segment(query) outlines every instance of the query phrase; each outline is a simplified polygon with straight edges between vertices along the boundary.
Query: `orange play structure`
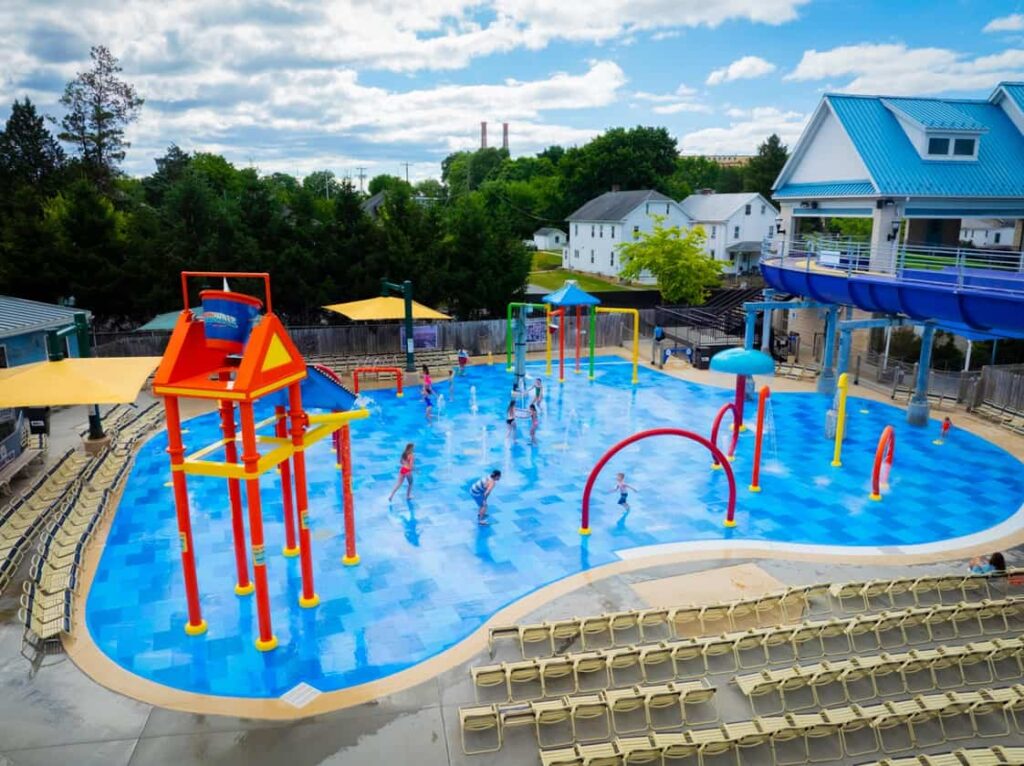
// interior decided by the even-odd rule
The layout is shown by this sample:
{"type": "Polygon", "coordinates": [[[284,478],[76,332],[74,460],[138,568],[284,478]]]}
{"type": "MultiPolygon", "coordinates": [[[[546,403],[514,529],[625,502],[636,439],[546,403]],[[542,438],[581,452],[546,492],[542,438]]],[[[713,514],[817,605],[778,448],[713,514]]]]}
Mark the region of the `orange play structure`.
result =
{"type": "Polygon", "coordinates": [[[360,374],[379,373],[393,374],[396,377],[397,385],[396,397],[403,397],[403,375],[402,371],[399,367],[391,366],[365,366],[363,367],[356,367],[353,371],[353,392],[358,395],[360,391],[359,378],[360,374]]]}
{"type": "MultiPolygon", "coordinates": [[[[284,556],[299,555],[302,585],[299,605],[308,609],[320,603],[315,591],[308,512],[305,449],[338,431],[348,448],[348,424],[369,414],[361,410],[312,415],[303,412],[301,383],[307,374],[305,362],[272,308],[269,274],[261,273],[182,272],[183,307],[154,380],[153,392],[164,399],[172,477],[188,612],[186,633],[198,636],[207,630],[200,606],[187,483],[187,475],[223,477],[227,482],[237,574],[236,595],[245,596],[255,592],[258,622],[257,650],[268,651],[278,646],[271,622],[259,476],[280,467],[286,537],[284,556]],[[217,400],[223,438],[188,455],[183,444],[179,401],[181,397],[217,400]],[[200,293],[204,311],[199,321],[189,309],[189,282],[190,278],[262,279],[266,309],[259,298],[225,290],[205,290],[200,293]],[[286,395],[287,407],[278,403],[273,416],[257,424],[253,408],[259,399],[277,392],[286,395]],[[241,498],[241,482],[245,483],[253,576],[249,577],[241,498]],[[240,417],[240,435],[235,433],[235,405],[240,417]],[[223,460],[208,459],[223,448],[223,460]],[[264,435],[257,431],[273,425],[272,433],[264,435]]],[[[343,475],[345,527],[354,562],[354,524],[350,477],[343,475]]],[[[349,459],[343,462],[343,472],[352,470],[349,459]]]]}

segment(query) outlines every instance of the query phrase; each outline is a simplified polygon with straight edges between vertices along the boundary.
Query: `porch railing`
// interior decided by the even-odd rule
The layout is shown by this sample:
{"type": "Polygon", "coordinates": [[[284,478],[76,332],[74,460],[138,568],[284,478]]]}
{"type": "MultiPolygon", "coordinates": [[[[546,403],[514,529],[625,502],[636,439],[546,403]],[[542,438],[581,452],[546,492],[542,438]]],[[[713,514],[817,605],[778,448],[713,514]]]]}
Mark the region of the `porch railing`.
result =
{"type": "Polygon", "coordinates": [[[941,247],[903,243],[881,246],[862,241],[822,237],[766,239],[762,245],[762,263],[792,269],[837,271],[853,276],[891,277],[908,282],[1024,294],[1024,251],[1008,250],[988,250],[963,247],[941,247]]]}

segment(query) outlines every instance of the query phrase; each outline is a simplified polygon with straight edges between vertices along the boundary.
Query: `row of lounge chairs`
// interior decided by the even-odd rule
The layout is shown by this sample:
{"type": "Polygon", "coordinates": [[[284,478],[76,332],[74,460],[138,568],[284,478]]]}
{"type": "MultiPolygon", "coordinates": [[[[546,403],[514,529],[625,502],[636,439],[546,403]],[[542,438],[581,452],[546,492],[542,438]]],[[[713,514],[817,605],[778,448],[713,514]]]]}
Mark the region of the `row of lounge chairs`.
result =
{"type": "Polygon", "coordinates": [[[902,599],[919,606],[929,597],[934,602],[953,594],[957,599],[981,595],[990,596],[993,591],[1005,593],[1024,572],[1019,569],[997,574],[935,575],[792,587],[757,598],[725,601],[703,606],[686,606],[670,608],[649,608],[612,612],[591,616],[493,627],[489,630],[488,645],[493,657],[497,640],[512,639],[517,642],[524,658],[531,649],[554,655],[560,644],[569,644],[579,639],[584,650],[599,637],[613,646],[639,635],[641,641],[650,633],[668,631],[674,637],[713,634],[750,625],[787,623],[798,620],[805,612],[810,615],[831,613],[834,605],[843,611],[861,612],[879,605],[898,606],[902,599]]]}
{"type": "MultiPolygon", "coordinates": [[[[700,766],[712,757],[732,754],[738,766],[748,763],[782,766],[829,762],[881,752],[889,754],[921,749],[968,737],[1006,737],[1014,730],[1023,733],[1024,687],[1016,686],[966,692],[931,694],[869,706],[849,706],[829,708],[811,714],[759,717],[753,720],[673,733],[654,732],[639,736],[618,737],[608,742],[539,751],[542,766],[626,766],[655,763],[700,766]],[[966,737],[955,725],[963,720],[968,724],[966,737]],[[931,740],[922,736],[930,727],[931,740]]],[[[900,761],[900,766],[991,766],[1024,763],[1024,748],[978,748],[937,756],[918,756],[900,761]]]]}
{"type": "Polygon", "coordinates": [[[1024,434],[1024,412],[1011,407],[987,401],[983,402],[971,410],[974,414],[998,424],[1016,433],[1024,434]]]}
{"type": "MultiPolygon", "coordinates": [[[[349,355],[310,355],[306,357],[308,362],[314,364],[322,364],[340,374],[347,374],[358,367],[389,366],[398,367],[404,370],[406,362],[405,354],[394,353],[386,354],[353,356],[349,355]]],[[[441,370],[453,367],[457,361],[456,355],[453,351],[438,350],[434,351],[416,351],[416,360],[417,370],[425,364],[432,369],[441,370]]]]}

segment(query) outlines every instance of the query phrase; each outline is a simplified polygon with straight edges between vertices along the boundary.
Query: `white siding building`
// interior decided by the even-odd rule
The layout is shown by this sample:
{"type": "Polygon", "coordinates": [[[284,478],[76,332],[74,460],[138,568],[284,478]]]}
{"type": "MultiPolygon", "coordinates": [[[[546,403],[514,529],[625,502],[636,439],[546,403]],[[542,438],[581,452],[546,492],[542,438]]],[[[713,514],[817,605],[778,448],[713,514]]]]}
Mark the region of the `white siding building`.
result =
{"type": "Polygon", "coordinates": [[[966,218],[961,221],[960,240],[980,249],[1014,249],[1015,221],[1010,219],[986,219],[966,218]]]}
{"type": "Polygon", "coordinates": [[[559,229],[550,227],[544,227],[534,232],[533,237],[533,243],[538,250],[555,250],[560,251],[566,246],[567,240],[567,235],[559,229]]]}
{"type": "Polygon", "coordinates": [[[590,201],[569,216],[569,243],[564,253],[563,264],[566,268],[616,278],[621,268],[618,244],[639,237],[640,233],[653,231],[655,216],[665,218],[662,225],[688,227],[691,221],[678,203],[657,191],[641,190],[642,191],[608,192],[590,201]]]}
{"type": "Polygon", "coordinates": [[[730,274],[745,274],[756,270],[763,240],[773,235],[775,222],[778,212],[767,199],[756,193],[738,193],[728,194],[701,193],[691,195],[680,203],[683,210],[692,220],[694,225],[700,225],[704,228],[709,256],[724,263],[723,272],[730,274]]]}

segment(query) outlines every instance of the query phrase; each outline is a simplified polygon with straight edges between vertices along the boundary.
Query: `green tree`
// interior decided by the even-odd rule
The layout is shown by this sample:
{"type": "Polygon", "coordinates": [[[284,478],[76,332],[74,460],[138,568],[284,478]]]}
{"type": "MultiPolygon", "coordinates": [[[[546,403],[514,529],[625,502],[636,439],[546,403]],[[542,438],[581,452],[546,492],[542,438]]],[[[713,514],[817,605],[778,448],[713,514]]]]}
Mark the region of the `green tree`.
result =
{"type": "Polygon", "coordinates": [[[430,198],[439,199],[444,197],[446,192],[444,185],[438,179],[429,178],[420,181],[414,185],[414,190],[416,194],[430,198]]]}
{"type": "Polygon", "coordinates": [[[335,198],[341,191],[341,185],[332,171],[325,170],[312,172],[303,179],[302,186],[313,195],[327,199],[335,198]]]}
{"type": "Polygon", "coordinates": [[[758,192],[767,199],[771,199],[771,188],[786,162],[788,158],[788,150],[777,134],[773,134],[758,147],[757,153],[743,169],[743,191],[758,192]]]}
{"type": "Polygon", "coordinates": [[[626,279],[638,279],[643,272],[648,272],[656,278],[659,289],[667,302],[697,305],[702,304],[711,288],[719,286],[722,264],[707,255],[703,228],[699,226],[684,230],[677,226],[663,227],[664,217],[656,217],[653,232],[641,234],[639,239],[618,245],[623,265],[619,275],[626,279]]]}
{"type": "Polygon", "coordinates": [[[5,190],[11,190],[23,185],[34,185],[49,188],[56,175],[64,166],[64,152],[45,126],[43,117],[39,115],[27,96],[23,102],[14,101],[10,114],[0,135],[0,182],[5,190]]]}
{"type": "Polygon", "coordinates": [[[398,176],[386,174],[381,174],[372,178],[367,186],[368,193],[372,196],[382,191],[386,191],[398,188],[411,189],[411,186],[398,176]]]}
{"type": "Polygon", "coordinates": [[[114,56],[103,46],[94,46],[89,53],[93,63],[91,70],[79,73],[75,79],[68,83],[60,101],[67,111],[61,122],[62,131],[58,137],[73,146],[87,167],[101,184],[107,184],[118,171],[118,167],[130,145],[124,138],[126,127],[138,117],[144,100],[137,95],[134,87],[117,76],[122,70],[114,56]]]}

